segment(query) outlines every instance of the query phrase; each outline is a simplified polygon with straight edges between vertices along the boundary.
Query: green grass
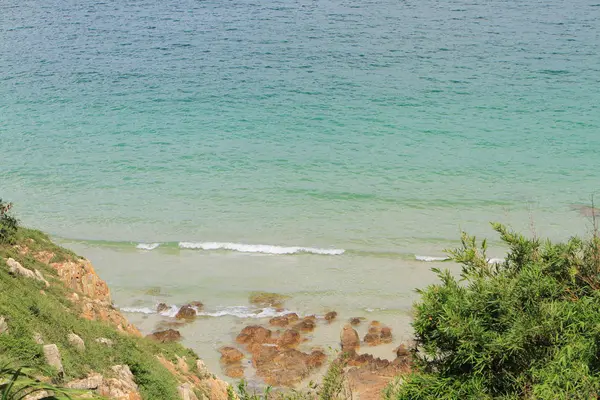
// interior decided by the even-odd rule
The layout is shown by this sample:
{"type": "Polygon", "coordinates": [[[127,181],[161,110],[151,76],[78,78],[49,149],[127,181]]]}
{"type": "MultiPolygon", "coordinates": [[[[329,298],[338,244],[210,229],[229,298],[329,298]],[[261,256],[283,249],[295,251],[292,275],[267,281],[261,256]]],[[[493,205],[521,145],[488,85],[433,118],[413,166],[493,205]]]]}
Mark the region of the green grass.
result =
{"type": "MultiPolygon", "coordinates": [[[[144,399],[169,400],[178,399],[176,378],[157,360],[156,355],[161,355],[174,363],[178,357],[185,356],[191,369],[195,368],[194,361],[198,358],[192,351],[174,343],[160,344],[151,340],[120,333],[111,325],[98,321],[89,321],[79,317],[80,310],[67,297],[68,291],[59,280],[53,268],[35,260],[30,254],[22,255],[9,243],[0,244],[0,315],[7,318],[9,333],[0,335],[0,353],[10,361],[42,371],[58,384],[74,379],[82,378],[92,371],[110,376],[110,366],[125,364],[130,367],[144,399]],[[36,333],[40,334],[46,344],[56,344],[60,350],[64,371],[64,378],[45,364],[42,347],[33,340],[36,333]],[[10,256],[27,268],[40,270],[51,284],[48,289],[39,281],[9,275],[6,262],[10,256]],[[67,335],[72,332],[84,339],[86,349],[82,353],[68,344],[67,335]],[[101,337],[111,339],[115,345],[109,347],[94,340],[101,337]]],[[[77,258],[75,254],[52,243],[46,235],[39,231],[19,228],[16,234],[14,243],[28,247],[31,252],[49,251],[55,254],[54,261],[77,258]]]]}

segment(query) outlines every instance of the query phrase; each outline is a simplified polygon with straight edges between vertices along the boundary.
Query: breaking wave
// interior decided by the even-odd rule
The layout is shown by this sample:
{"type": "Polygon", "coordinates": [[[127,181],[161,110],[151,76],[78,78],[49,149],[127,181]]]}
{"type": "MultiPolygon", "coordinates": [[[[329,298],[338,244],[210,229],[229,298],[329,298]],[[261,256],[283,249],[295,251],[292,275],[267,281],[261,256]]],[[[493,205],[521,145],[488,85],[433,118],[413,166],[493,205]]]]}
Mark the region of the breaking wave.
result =
{"type": "Polygon", "coordinates": [[[248,253],[279,254],[277,255],[291,254],[306,253],[324,255],[340,255],[346,251],[342,249],[332,249],[305,247],[297,247],[295,246],[289,247],[270,245],[258,245],[235,243],[211,242],[180,242],[178,246],[182,249],[207,250],[227,250],[248,253]]]}

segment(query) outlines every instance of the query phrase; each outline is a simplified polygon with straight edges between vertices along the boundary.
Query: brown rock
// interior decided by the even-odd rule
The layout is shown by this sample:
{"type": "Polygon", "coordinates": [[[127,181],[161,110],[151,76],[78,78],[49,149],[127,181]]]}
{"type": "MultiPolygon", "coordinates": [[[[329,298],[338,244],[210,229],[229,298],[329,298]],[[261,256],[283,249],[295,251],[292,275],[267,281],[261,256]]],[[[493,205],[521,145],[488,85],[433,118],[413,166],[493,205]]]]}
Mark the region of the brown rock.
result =
{"type": "Polygon", "coordinates": [[[315,329],[316,325],[315,321],[311,318],[307,317],[305,318],[294,325],[292,329],[303,332],[311,332],[315,329]]]}
{"type": "Polygon", "coordinates": [[[324,319],[329,322],[333,321],[337,316],[338,315],[337,312],[333,311],[326,313],[324,319]]]}
{"type": "Polygon", "coordinates": [[[298,314],[294,313],[289,313],[284,316],[288,319],[289,323],[293,323],[299,320],[299,318],[298,314]]]}
{"type": "Polygon", "coordinates": [[[277,345],[281,348],[294,348],[299,345],[301,340],[301,336],[296,330],[288,329],[278,338],[277,345]]]}
{"type": "Polygon", "coordinates": [[[272,307],[279,308],[283,307],[283,302],[289,297],[287,296],[275,293],[263,292],[254,292],[250,294],[249,301],[252,304],[265,307],[272,307]]]}
{"type": "Polygon", "coordinates": [[[372,326],[379,326],[382,324],[378,321],[374,320],[369,324],[372,326]]]}
{"type": "Polygon", "coordinates": [[[343,328],[341,332],[340,337],[342,352],[347,353],[354,353],[359,349],[360,345],[360,340],[357,332],[351,326],[347,324],[343,328]]]}
{"type": "Polygon", "coordinates": [[[385,343],[391,343],[393,339],[392,337],[392,333],[391,328],[390,328],[386,326],[381,328],[380,337],[382,342],[385,343]]]}
{"type": "Polygon", "coordinates": [[[116,365],[111,368],[116,377],[114,378],[104,379],[101,385],[98,389],[98,394],[112,399],[123,400],[142,400],[142,399],[138,391],[138,387],[134,380],[133,375],[127,365],[116,365]]]}
{"type": "Polygon", "coordinates": [[[361,324],[361,318],[356,317],[349,319],[349,323],[353,326],[357,326],[361,324]]]}
{"type": "Polygon", "coordinates": [[[252,363],[256,368],[260,368],[264,365],[268,363],[278,355],[280,351],[276,347],[268,345],[258,344],[254,344],[250,350],[252,353],[252,363]]]}
{"type": "Polygon", "coordinates": [[[231,364],[236,363],[240,361],[244,358],[244,354],[239,350],[235,348],[231,347],[223,347],[218,351],[221,353],[221,357],[220,361],[225,364],[231,364]]]}
{"type": "Polygon", "coordinates": [[[275,326],[282,327],[286,327],[290,322],[287,316],[277,316],[279,317],[275,317],[269,320],[269,324],[275,326]]]}
{"type": "Polygon", "coordinates": [[[308,315],[310,316],[306,316],[302,319],[306,320],[310,320],[314,322],[316,322],[317,318],[315,315],[308,315]]]}
{"type": "Polygon", "coordinates": [[[381,332],[381,328],[379,326],[375,326],[371,325],[368,329],[368,333],[378,335],[380,335],[381,332]]]}
{"type": "Polygon", "coordinates": [[[196,315],[196,313],[195,309],[188,305],[183,305],[177,313],[175,317],[177,319],[191,320],[195,319],[196,315]]]}
{"type": "Polygon", "coordinates": [[[225,375],[231,378],[238,379],[243,378],[244,376],[244,369],[241,364],[237,363],[232,365],[227,365],[225,369],[225,375]]]}
{"type": "Polygon", "coordinates": [[[323,351],[319,350],[313,350],[310,354],[307,360],[307,366],[310,368],[316,368],[322,366],[327,359],[327,356],[323,351]]]}
{"type": "Polygon", "coordinates": [[[57,272],[61,280],[70,288],[92,299],[96,299],[105,301],[111,303],[110,293],[107,285],[96,273],[90,261],[82,258],[75,260],[71,260],[59,263],[52,263],[50,264],[57,272]]]}
{"type": "Polygon", "coordinates": [[[363,340],[367,345],[372,346],[376,346],[380,344],[381,344],[381,339],[379,334],[375,333],[367,333],[364,338],[363,340]]]}
{"type": "Polygon", "coordinates": [[[241,344],[245,344],[247,345],[256,343],[260,344],[268,342],[271,338],[272,332],[268,329],[258,325],[251,325],[253,326],[248,326],[243,329],[240,334],[236,337],[236,341],[241,344]]]}
{"type": "Polygon", "coordinates": [[[310,369],[307,364],[309,356],[306,354],[294,349],[289,349],[282,352],[278,352],[273,358],[257,367],[257,375],[262,378],[267,384],[275,386],[292,386],[298,383],[308,376],[310,369]]]}
{"type": "Polygon", "coordinates": [[[147,337],[155,340],[161,343],[173,342],[181,340],[181,335],[179,331],[172,329],[168,329],[166,330],[153,332],[153,333],[147,336],[147,337]]]}
{"type": "Polygon", "coordinates": [[[165,311],[169,310],[170,307],[165,303],[159,303],[157,306],[157,312],[160,313],[164,312],[165,311]]]}
{"type": "Polygon", "coordinates": [[[394,351],[395,352],[397,357],[400,358],[409,358],[411,357],[411,353],[410,352],[404,344],[399,345],[394,351]]]}
{"type": "Polygon", "coordinates": [[[192,301],[190,304],[190,306],[194,307],[199,311],[201,311],[202,310],[204,306],[202,302],[198,301],[192,301]]]}

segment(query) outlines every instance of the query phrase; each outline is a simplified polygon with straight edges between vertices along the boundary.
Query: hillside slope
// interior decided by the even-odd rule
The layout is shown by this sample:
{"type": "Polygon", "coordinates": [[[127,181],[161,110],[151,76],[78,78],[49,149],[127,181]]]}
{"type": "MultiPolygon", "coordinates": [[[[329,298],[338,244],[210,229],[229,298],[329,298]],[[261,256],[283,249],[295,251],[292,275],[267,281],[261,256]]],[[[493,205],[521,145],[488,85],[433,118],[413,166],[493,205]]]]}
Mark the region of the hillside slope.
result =
{"type": "Polygon", "coordinates": [[[227,384],[207,372],[202,361],[192,351],[174,343],[163,344],[143,337],[112,305],[109,290],[106,284],[95,272],[89,261],[55,244],[42,232],[19,227],[12,244],[0,244],[0,362],[26,366],[37,373],[37,378],[58,387],[80,389],[72,395],[75,399],[81,395],[112,399],[142,399],[146,400],[199,399],[221,400],[227,398],[227,384]]]}

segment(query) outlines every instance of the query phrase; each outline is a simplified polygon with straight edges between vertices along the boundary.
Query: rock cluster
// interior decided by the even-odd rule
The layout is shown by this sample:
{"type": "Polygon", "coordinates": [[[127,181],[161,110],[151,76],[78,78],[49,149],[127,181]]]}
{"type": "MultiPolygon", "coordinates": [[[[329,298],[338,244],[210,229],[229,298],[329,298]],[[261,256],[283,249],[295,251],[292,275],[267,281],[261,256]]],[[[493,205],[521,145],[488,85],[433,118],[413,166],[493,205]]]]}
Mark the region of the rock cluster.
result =
{"type": "Polygon", "coordinates": [[[382,343],[391,343],[393,339],[392,336],[391,328],[386,326],[382,326],[378,321],[372,321],[368,329],[368,332],[363,339],[366,344],[370,346],[374,346],[378,345],[382,343]]]}

